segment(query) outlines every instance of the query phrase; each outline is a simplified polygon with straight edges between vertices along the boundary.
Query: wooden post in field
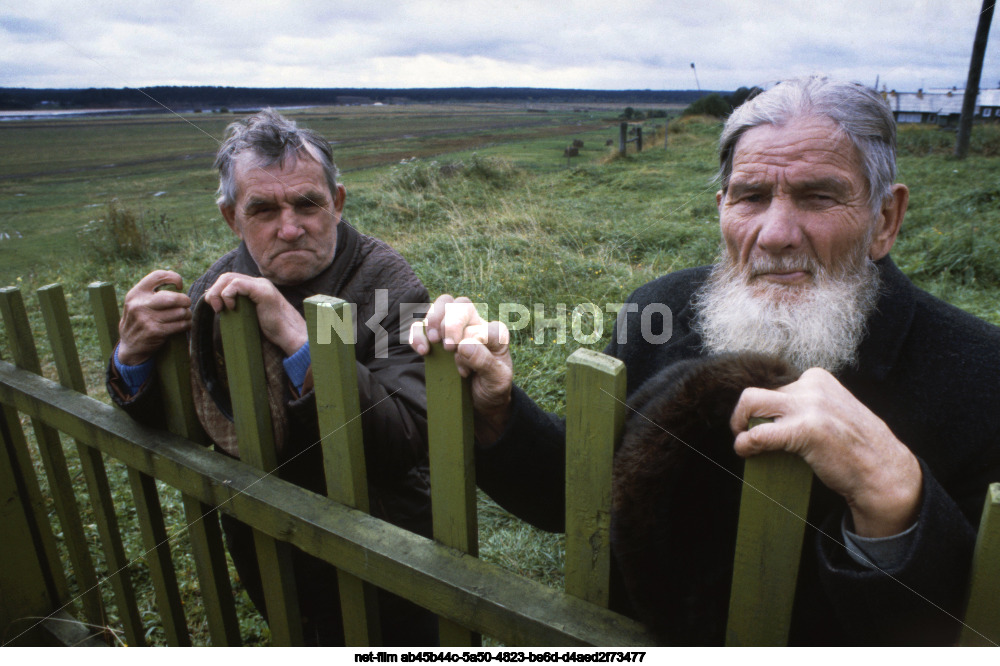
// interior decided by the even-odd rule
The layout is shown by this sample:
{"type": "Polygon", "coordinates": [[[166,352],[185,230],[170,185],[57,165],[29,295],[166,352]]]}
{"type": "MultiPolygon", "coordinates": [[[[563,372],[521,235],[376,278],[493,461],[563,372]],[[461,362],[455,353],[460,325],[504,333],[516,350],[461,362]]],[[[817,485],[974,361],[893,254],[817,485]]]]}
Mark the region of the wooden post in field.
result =
{"type": "MultiPolygon", "coordinates": [[[[313,296],[304,301],[313,371],[314,386],[328,497],[340,503],[369,513],[369,500],[360,405],[358,391],[354,331],[351,304],[332,296],[313,296]]],[[[378,611],[377,588],[348,573],[338,569],[338,582],[346,646],[380,645],[382,641],[378,611]]]]}
{"type": "Polygon", "coordinates": [[[627,141],[628,123],[623,121],[620,125],[619,140],[619,156],[623,157],[626,155],[627,147],[627,141]]]}
{"type": "MultiPolygon", "coordinates": [[[[221,316],[221,329],[227,376],[233,405],[233,416],[241,460],[267,473],[275,472],[278,466],[261,344],[261,337],[254,303],[247,297],[239,295],[235,309],[224,311],[221,316]]],[[[280,646],[299,645],[303,643],[302,623],[293,571],[291,546],[255,529],[253,535],[261,572],[266,572],[262,579],[269,626],[275,643],[280,646]]]]}
{"type": "Polygon", "coordinates": [[[979,14],[963,102],[957,134],[954,156],[959,159],[964,159],[967,155],[971,138],[973,120],[988,37],[995,6],[995,0],[983,0],[982,8],[979,14]]]}
{"type": "MultiPolygon", "coordinates": [[[[428,429],[434,538],[443,544],[474,556],[478,556],[478,528],[476,506],[473,415],[469,380],[460,376],[455,365],[454,353],[445,351],[441,344],[434,344],[425,359],[428,420],[428,429]]],[[[450,621],[440,619],[440,642],[442,646],[481,646],[480,636],[450,621]]]]}
{"type": "Polygon", "coordinates": [[[997,593],[1000,588],[1000,483],[992,483],[988,489],[974,553],[969,588],[968,602],[959,644],[965,646],[995,646],[1000,643],[1000,597],[997,593]]]}
{"type": "Polygon", "coordinates": [[[636,138],[637,152],[642,152],[643,145],[642,138],[642,127],[637,125],[636,130],[636,138]]]}
{"type": "Polygon", "coordinates": [[[811,469],[799,456],[783,452],[769,452],[750,457],[745,463],[726,637],[726,646],[775,646],[787,644],[813,474],[811,469]]]}
{"type": "Polygon", "coordinates": [[[565,587],[567,593],[606,608],[609,601],[610,549],[610,521],[613,461],[615,446],[623,431],[625,416],[626,373],[623,361],[588,349],[578,349],[567,359],[566,400],[566,532],[565,587]]]}

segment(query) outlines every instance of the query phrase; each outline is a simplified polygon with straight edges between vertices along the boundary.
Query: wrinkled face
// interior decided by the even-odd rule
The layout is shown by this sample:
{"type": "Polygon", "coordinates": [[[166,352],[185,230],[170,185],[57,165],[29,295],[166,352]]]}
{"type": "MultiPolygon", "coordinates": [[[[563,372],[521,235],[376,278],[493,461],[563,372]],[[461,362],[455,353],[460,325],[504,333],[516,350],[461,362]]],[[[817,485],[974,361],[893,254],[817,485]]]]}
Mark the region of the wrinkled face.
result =
{"type": "Polygon", "coordinates": [[[876,231],[879,225],[868,206],[867,187],[857,149],[831,120],[817,117],[802,117],[783,126],[763,125],[747,131],[738,141],[734,154],[732,175],[727,190],[717,194],[722,237],[730,260],[738,267],[748,270],[749,284],[771,292],[778,291],[792,294],[813,284],[818,264],[836,275],[866,256],[876,260],[888,253],[890,245],[876,231]]]}
{"type": "Polygon", "coordinates": [[[244,242],[263,276],[280,285],[298,284],[316,276],[332,262],[336,243],[336,227],[340,220],[345,198],[345,189],[339,184],[336,192],[330,193],[321,164],[307,156],[300,156],[293,161],[287,159],[282,169],[276,164],[269,167],[257,167],[249,155],[238,158],[235,171],[238,193],[234,207],[220,206],[220,210],[231,228],[244,242]]]}

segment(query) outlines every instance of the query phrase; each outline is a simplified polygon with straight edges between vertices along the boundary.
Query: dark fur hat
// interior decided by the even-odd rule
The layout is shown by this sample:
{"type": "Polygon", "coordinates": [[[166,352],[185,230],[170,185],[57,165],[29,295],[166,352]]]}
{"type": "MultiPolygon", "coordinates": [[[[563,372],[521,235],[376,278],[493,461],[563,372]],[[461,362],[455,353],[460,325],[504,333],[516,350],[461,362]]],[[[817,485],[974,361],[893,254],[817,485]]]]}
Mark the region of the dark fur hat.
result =
{"type": "Polygon", "coordinates": [[[612,525],[612,545],[634,613],[666,644],[683,645],[722,644],[725,632],[744,461],[733,452],[734,437],[728,422],[743,390],[748,387],[777,388],[795,381],[799,375],[788,363],[771,356],[743,353],[678,362],[653,376],[632,396],[623,441],[615,456],[612,525]]]}

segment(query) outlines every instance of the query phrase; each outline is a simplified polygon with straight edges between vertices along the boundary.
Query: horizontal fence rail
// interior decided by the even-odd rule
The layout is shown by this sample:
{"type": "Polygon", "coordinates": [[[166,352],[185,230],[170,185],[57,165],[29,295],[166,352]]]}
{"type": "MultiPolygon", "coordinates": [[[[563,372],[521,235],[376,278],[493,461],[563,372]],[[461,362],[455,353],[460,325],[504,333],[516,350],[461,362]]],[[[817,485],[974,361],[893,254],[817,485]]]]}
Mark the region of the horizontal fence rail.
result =
{"type": "Polygon", "coordinates": [[[110,406],[0,361],[0,401],[30,416],[53,424],[57,429],[141,472],[157,478],[208,505],[220,507],[238,519],[274,538],[281,538],[307,552],[395,594],[419,600],[426,608],[455,622],[509,644],[542,645],[649,645],[650,637],[639,623],[492,565],[339,504],[171,434],[146,428],[110,406]]]}

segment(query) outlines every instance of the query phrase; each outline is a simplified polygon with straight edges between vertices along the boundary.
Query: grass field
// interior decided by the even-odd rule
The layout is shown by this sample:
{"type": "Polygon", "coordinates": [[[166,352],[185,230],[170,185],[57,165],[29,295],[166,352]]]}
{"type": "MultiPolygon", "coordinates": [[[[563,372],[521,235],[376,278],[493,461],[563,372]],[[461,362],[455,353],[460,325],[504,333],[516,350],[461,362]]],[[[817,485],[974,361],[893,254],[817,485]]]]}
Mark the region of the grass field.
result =
{"type": "MultiPolygon", "coordinates": [[[[345,218],[364,232],[378,236],[404,253],[433,296],[446,290],[485,303],[494,317],[501,303],[539,304],[550,317],[563,305],[621,303],[639,285],[666,272],[711,261],[719,245],[713,180],[718,122],[702,117],[671,121],[668,150],[652,131],[664,121],[646,122],[647,151],[616,159],[604,144],[618,133],[613,111],[454,106],[325,109],[295,112],[296,119],[336,141],[335,151],[348,192],[345,218]],[[562,150],[575,137],[585,144],[569,167],[562,150]]],[[[173,268],[189,283],[234,242],[213,203],[216,182],[209,166],[230,115],[200,114],[184,118],[155,117],[0,124],[0,229],[13,237],[0,243],[0,283],[22,287],[43,356],[47,358],[34,290],[55,280],[64,283],[92,395],[103,396],[100,360],[84,288],[95,279],[115,282],[120,300],[129,286],[153,267],[173,268]],[[100,224],[112,199],[148,224],[147,256],[122,260],[100,224]]],[[[971,157],[961,163],[948,157],[954,135],[934,128],[906,127],[900,133],[900,180],[911,186],[911,207],[893,257],[920,286],[994,323],[1000,325],[1000,127],[976,127],[971,157]]],[[[555,585],[561,582],[561,538],[532,530],[485,501],[481,505],[481,556],[555,585]]],[[[565,358],[580,345],[553,343],[550,329],[543,345],[531,326],[514,333],[515,378],[546,410],[561,411],[565,358]]],[[[244,636],[249,644],[267,644],[267,629],[241,595],[244,636]]],[[[133,571],[144,594],[151,641],[162,640],[142,562],[133,571]]],[[[194,595],[193,569],[181,534],[174,549],[186,594],[194,595]]],[[[124,525],[134,520],[123,474],[115,500],[124,525]]],[[[180,500],[168,489],[160,489],[169,519],[181,524],[180,500]]],[[[602,321],[603,336],[586,346],[601,350],[610,336],[614,307],[602,321]]],[[[189,620],[199,641],[206,642],[204,620],[194,609],[189,620]]],[[[127,530],[131,557],[141,554],[137,530],[127,530]]],[[[0,349],[6,349],[5,333],[0,333],[0,349]]]]}

